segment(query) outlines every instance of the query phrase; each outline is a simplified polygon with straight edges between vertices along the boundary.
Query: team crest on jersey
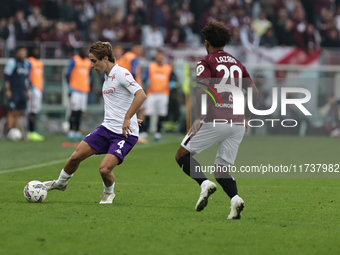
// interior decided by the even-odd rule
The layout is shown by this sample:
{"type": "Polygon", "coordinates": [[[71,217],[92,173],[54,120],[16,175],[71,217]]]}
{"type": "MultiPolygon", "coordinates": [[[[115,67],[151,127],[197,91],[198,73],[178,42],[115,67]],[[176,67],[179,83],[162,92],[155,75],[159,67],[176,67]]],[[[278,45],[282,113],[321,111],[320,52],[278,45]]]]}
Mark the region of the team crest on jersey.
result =
{"type": "Polygon", "coordinates": [[[115,79],[115,74],[114,76],[113,74],[111,82],[112,81],[115,79]]]}
{"type": "Polygon", "coordinates": [[[109,88],[103,91],[103,95],[113,93],[115,92],[115,88],[113,87],[109,87],[109,88]]]}
{"type": "Polygon", "coordinates": [[[204,70],[205,69],[203,65],[199,65],[198,67],[197,65],[196,72],[197,76],[199,76],[204,70]]]}
{"type": "Polygon", "coordinates": [[[129,73],[125,73],[125,76],[131,75],[129,73]]]}

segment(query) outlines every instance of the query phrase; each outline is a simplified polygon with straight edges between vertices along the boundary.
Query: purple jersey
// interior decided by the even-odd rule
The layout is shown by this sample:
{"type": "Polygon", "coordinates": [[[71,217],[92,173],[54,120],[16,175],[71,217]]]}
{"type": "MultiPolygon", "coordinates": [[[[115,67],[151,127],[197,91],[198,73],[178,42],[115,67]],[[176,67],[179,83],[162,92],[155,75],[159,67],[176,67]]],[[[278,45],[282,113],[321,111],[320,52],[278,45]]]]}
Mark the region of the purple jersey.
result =
{"type": "MultiPolygon", "coordinates": [[[[208,78],[210,81],[210,86],[216,90],[220,97],[222,104],[218,100],[215,95],[216,105],[211,97],[207,96],[207,114],[203,121],[207,122],[211,122],[215,119],[224,119],[235,122],[242,122],[246,119],[244,115],[233,115],[233,98],[232,93],[215,88],[215,84],[219,83],[223,78],[226,82],[225,84],[235,85],[241,89],[247,89],[253,82],[246,68],[235,58],[233,56],[222,50],[218,50],[205,56],[197,64],[196,71],[198,83],[202,78],[208,78]]],[[[212,90],[209,87],[208,90],[212,90]]]]}

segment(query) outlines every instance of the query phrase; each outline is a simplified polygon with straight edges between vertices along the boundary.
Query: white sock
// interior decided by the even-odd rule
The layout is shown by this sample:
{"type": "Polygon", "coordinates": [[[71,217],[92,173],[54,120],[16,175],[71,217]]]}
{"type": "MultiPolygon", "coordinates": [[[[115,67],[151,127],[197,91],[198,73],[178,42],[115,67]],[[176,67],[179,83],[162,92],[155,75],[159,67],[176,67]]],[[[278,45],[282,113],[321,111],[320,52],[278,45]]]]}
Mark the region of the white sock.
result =
{"type": "Polygon", "coordinates": [[[236,195],[232,197],[231,200],[234,200],[240,198],[238,195],[236,195]]]}
{"type": "Polygon", "coordinates": [[[201,187],[203,187],[209,183],[211,181],[208,180],[206,180],[201,183],[201,187]]]}
{"type": "Polygon", "coordinates": [[[58,185],[62,185],[64,186],[73,175],[74,174],[70,175],[68,174],[63,170],[65,169],[62,169],[58,179],[57,182],[58,185]]]}
{"type": "Polygon", "coordinates": [[[115,182],[111,185],[113,186],[108,187],[107,188],[103,182],[103,185],[104,189],[104,193],[106,193],[110,194],[114,193],[114,190],[115,182]]]}

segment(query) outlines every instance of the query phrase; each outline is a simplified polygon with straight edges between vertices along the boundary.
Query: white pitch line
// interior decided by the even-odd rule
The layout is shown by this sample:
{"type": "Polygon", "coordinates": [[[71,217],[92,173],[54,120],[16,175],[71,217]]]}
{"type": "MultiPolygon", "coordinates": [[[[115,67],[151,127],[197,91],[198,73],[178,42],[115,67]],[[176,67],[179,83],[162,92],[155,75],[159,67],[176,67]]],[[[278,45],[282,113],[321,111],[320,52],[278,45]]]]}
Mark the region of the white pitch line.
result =
{"type": "Polygon", "coordinates": [[[12,169],[4,170],[0,171],[0,174],[13,172],[29,170],[35,168],[43,167],[52,165],[60,163],[67,161],[68,158],[64,159],[53,161],[47,163],[43,163],[29,166],[23,167],[12,169]]]}
{"type": "MultiPolygon", "coordinates": [[[[67,157],[66,159],[62,159],[49,162],[32,165],[30,166],[22,167],[11,169],[0,170],[0,174],[15,172],[20,171],[24,171],[34,169],[36,168],[48,166],[64,162],[65,162],[65,164],[68,159],[67,157]]],[[[174,141],[167,141],[169,142],[150,144],[152,145],[145,145],[141,147],[135,148],[133,149],[136,150],[143,149],[157,146],[162,145],[171,144],[169,143],[174,143],[174,141]]]]}

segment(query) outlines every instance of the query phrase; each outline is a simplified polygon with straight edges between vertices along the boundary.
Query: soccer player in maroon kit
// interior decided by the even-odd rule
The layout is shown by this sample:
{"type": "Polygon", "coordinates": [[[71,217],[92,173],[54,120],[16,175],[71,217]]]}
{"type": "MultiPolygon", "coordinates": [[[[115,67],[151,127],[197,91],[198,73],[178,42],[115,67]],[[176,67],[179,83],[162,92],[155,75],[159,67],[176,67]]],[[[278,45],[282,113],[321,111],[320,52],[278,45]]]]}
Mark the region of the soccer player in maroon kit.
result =
{"type": "Polygon", "coordinates": [[[199,61],[196,68],[198,87],[211,90],[211,88],[216,89],[220,99],[216,104],[211,97],[207,97],[207,104],[206,117],[201,119],[201,101],[202,90],[196,88],[196,100],[197,118],[194,122],[188,133],[183,140],[175,156],[177,162],[184,172],[198,183],[201,187],[201,191],[199,199],[196,205],[196,211],[200,211],[204,209],[208,202],[208,197],[216,191],[216,184],[208,180],[202,171],[196,171],[201,168],[199,162],[192,157],[193,154],[199,153],[215,144],[218,144],[218,149],[215,161],[215,177],[217,181],[231,199],[231,211],[227,219],[240,219],[241,213],[245,205],[243,200],[240,196],[239,198],[235,179],[229,174],[228,168],[233,165],[237,155],[238,148],[242,140],[244,135],[248,130],[248,123],[251,113],[246,105],[245,115],[233,115],[233,95],[225,86],[232,85],[237,87],[241,90],[252,86],[253,94],[253,104],[255,105],[257,97],[257,90],[245,67],[234,57],[223,50],[224,46],[228,44],[231,40],[231,33],[222,22],[215,21],[211,21],[202,29],[201,33],[205,36],[205,46],[208,54],[199,61]],[[216,124],[214,120],[225,120],[220,123],[216,124]]]}

